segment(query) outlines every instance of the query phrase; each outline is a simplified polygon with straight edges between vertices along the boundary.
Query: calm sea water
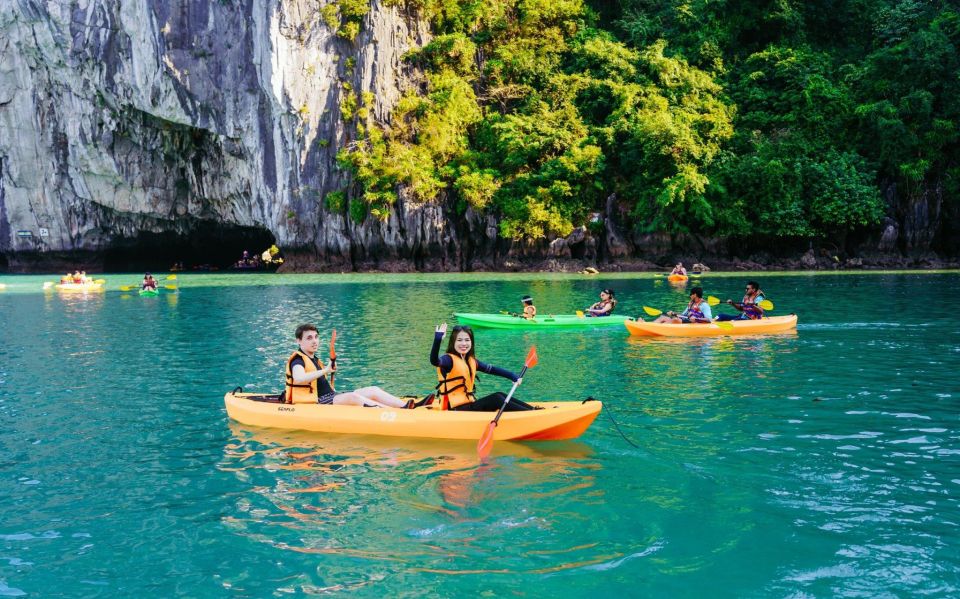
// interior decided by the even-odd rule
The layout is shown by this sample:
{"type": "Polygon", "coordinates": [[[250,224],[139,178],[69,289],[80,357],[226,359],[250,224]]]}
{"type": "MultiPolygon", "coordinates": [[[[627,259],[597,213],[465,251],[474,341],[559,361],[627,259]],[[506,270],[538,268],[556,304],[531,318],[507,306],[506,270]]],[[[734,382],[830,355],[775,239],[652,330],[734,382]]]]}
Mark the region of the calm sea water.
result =
{"type": "MultiPolygon", "coordinates": [[[[0,597],[281,597],[345,591],[361,596],[584,596],[845,597],[957,596],[960,592],[960,325],[953,310],[960,274],[893,274],[831,276],[763,276],[760,281],[780,314],[799,313],[798,332],[784,336],[673,341],[630,338],[623,329],[577,332],[478,332],[478,355],[485,361],[518,370],[528,347],[536,343],[541,359],[517,394],[524,399],[602,399],[636,449],[621,438],[605,413],[578,441],[543,444],[497,443],[490,464],[477,465],[474,444],[307,434],[245,427],[227,420],[221,396],[235,386],[265,391],[279,390],[294,327],[304,320],[338,330],[338,388],[375,384],[401,393],[426,393],[436,382],[427,358],[435,325],[458,311],[518,310],[522,294],[532,293],[541,313],[567,313],[592,303],[601,287],[615,287],[622,311],[636,315],[644,304],[666,309],[683,307],[685,292],[653,278],[556,276],[180,276],[181,293],[146,299],[116,290],[138,278],[113,274],[103,295],[71,296],[39,291],[44,277],[3,277],[0,314],[0,597]]],[[[738,299],[747,276],[704,278],[707,293],[738,299]]],[[[482,392],[507,388],[495,377],[482,377],[482,392]]]]}

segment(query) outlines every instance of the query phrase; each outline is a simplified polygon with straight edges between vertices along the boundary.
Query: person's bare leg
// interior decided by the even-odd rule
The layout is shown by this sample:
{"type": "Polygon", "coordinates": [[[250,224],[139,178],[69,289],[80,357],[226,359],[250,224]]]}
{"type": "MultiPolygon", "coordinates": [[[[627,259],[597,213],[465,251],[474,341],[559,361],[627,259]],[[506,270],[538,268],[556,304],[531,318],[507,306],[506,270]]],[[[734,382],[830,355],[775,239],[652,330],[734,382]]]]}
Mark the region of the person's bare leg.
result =
{"type": "Polygon", "coordinates": [[[374,399],[354,392],[344,393],[339,394],[334,397],[334,404],[339,405],[346,405],[372,407],[384,408],[397,406],[391,406],[374,399]]]}
{"type": "Polygon", "coordinates": [[[384,404],[390,407],[401,408],[406,406],[407,402],[391,394],[376,386],[371,386],[352,391],[356,394],[381,404],[384,404]]]}

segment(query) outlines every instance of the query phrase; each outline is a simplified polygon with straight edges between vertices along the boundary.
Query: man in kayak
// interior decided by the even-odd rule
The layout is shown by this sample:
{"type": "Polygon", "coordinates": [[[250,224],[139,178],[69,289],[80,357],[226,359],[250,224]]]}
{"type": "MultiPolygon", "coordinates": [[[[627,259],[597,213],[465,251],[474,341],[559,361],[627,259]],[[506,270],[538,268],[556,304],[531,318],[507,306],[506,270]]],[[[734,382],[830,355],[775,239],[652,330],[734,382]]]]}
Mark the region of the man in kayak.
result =
{"type": "Polygon", "coordinates": [[[319,346],[319,335],[316,327],[311,324],[301,324],[295,333],[299,348],[287,359],[285,375],[286,381],[285,393],[286,403],[318,403],[326,405],[345,405],[373,407],[413,408],[415,403],[411,400],[407,402],[375,386],[366,387],[345,393],[336,393],[325,376],[337,372],[334,366],[324,366],[315,355],[319,346]]]}
{"type": "Polygon", "coordinates": [[[157,282],[154,278],[151,273],[145,273],[144,278],[142,284],[142,289],[156,291],[157,289],[157,282]]]}
{"type": "Polygon", "coordinates": [[[703,291],[702,287],[694,287],[690,293],[690,300],[686,309],[680,314],[670,311],[658,317],[654,322],[659,323],[672,323],[676,324],[687,323],[710,323],[712,320],[712,313],[708,302],[703,300],[703,291]]]}
{"type": "Polygon", "coordinates": [[[745,295],[740,303],[733,302],[731,299],[727,299],[726,303],[731,305],[741,313],[736,315],[725,314],[721,314],[717,316],[716,320],[720,321],[743,320],[755,320],[763,318],[764,314],[764,310],[759,304],[765,299],[764,294],[760,289],[758,281],[749,281],[746,286],[745,295]]]}
{"type": "Polygon", "coordinates": [[[617,303],[612,289],[608,288],[600,291],[600,301],[595,303],[584,311],[588,317],[599,317],[608,316],[613,313],[617,303]]]}
{"type": "MultiPolygon", "coordinates": [[[[499,410],[506,398],[505,393],[497,392],[476,400],[474,391],[477,372],[482,372],[505,378],[517,383],[519,377],[510,371],[481,362],[475,358],[475,347],[472,329],[468,326],[454,326],[445,354],[439,356],[439,347],[448,327],[445,322],[435,328],[435,336],[430,355],[430,363],[437,368],[438,384],[436,388],[443,410],[495,412],[499,410]]],[[[505,411],[523,411],[539,409],[514,397],[506,406],[505,411]]]]}
{"type": "Polygon", "coordinates": [[[533,303],[533,299],[530,295],[526,295],[521,299],[523,306],[523,310],[522,317],[529,320],[536,318],[537,311],[533,303]]]}

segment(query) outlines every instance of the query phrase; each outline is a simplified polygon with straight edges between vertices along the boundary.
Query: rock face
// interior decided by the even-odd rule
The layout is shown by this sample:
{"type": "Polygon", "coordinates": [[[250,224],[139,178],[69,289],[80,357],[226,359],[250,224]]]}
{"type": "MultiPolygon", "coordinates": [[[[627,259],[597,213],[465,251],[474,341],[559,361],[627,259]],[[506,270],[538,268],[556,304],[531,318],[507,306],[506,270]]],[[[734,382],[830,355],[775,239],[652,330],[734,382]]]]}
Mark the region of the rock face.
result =
{"type": "MultiPolygon", "coordinates": [[[[412,201],[402,192],[386,222],[370,218],[359,224],[326,206],[325,195],[336,190],[357,191],[348,174],[336,167],[336,152],[350,143],[355,130],[342,119],[341,107],[350,95],[372,94],[371,115],[382,124],[413,78],[401,56],[430,40],[428,26],[409,13],[374,0],[353,42],[338,37],[321,16],[326,0],[4,0],[0,14],[0,269],[42,268],[44,257],[61,256],[72,264],[127,267],[109,258],[155,260],[159,268],[177,260],[196,263],[237,259],[242,248],[258,252],[273,242],[282,247],[292,268],[474,270],[510,267],[506,259],[628,262],[631,256],[644,255],[669,264],[678,251],[702,259],[725,252],[700,240],[689,243],[671,236],[631,234],[628,212],[612,195],[590,223],[564,239],[518,244],[498,238],[495,217],[456,210],[445,201],[423,205],[412,201]]],[[[958,214],[947,214],[939,183],[932,192],[901,199],[892,184],[885,191],[892,214],[874,247],[883,252],[927,251],[931,244],[960,249],[958,214]]]]}
{"type": "Polygon", "coordinates": [[[328,192],[348,187],[350,177],[335,166],[336,151],[350,141],[351,130],[341,118],[340,106],[347,94],[373,93],[373,117],[385,122],[406,81],[401,57],[409,48],[427,43],[428,27],[375,0],[354,42],[340,38],[321,18],[322,0],[9,0],[0,15],[0,252],[9,258],[22,253],[97,252],[143,240],[151,234],[183,242],[211,223],[224,230],[253,231],[287,249],[299,249],[336,264],[379,256],[417,260],[419,255],[444,262],[446,252],[459,247],[440,207],[401,203],[385,224],[370,218],[359,225],[340,214],[330,214],[322,200],[328,192]]]}

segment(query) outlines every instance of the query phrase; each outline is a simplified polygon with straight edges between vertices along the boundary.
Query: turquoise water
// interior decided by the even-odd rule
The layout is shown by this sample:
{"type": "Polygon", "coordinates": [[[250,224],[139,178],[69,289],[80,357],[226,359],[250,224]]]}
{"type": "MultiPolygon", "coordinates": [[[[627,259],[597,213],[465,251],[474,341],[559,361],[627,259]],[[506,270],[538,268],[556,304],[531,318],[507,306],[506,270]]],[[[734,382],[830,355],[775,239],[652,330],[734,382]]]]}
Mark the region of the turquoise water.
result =
{"type": "MultiPolygon", "coordinates": [[[[531,292],[542,314],[584,308],[605,285],[615,287],[623,310],[635,315],[644,304],[665,309],[682,307],[685,290],[648,277],[425,276],[180,276],[181,292],[147,299],[115,290],[137,277],[106,276],[111,291],[87,297],[40,292],[43,277],[5,277],[0,309],[0,597],[263,597],[348,592],[361,596],[471,595],[488,591],[491,596],[635,596],[862,597],[960,594],[960,416],[960,326],[950,310],[960,278],[956,273],[831,276],[762,276],[761,281],[780,314],[799,313],[798,332],[784,336],[673,341],[631,338],[622,330],[543,332],[479,331],[479,358],[516,370],[532,343],[541,357],[517,394],[526,400],[600,398],[638,448],[628,446],[604,414],[578,441],[543,444],[497,443],[491,463],[478,466],[473,443],[342,437],[257,429],[227,421],[221,397],[228,389],[278,390],[294,327],[303,320],[338,329],[338,388],[375,384],[397,392],[425,393],[435,382],[427,359],[434,325],[456,312],[519,310],[519,296],[531,292]]],[[[707,294],[739,298],[746,276],[704,278],[707,294]]],[[[482,377],[481,392],[506,388],[494,377],[482,377]]]]}

